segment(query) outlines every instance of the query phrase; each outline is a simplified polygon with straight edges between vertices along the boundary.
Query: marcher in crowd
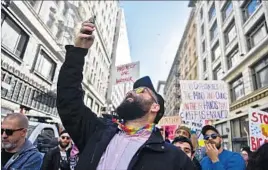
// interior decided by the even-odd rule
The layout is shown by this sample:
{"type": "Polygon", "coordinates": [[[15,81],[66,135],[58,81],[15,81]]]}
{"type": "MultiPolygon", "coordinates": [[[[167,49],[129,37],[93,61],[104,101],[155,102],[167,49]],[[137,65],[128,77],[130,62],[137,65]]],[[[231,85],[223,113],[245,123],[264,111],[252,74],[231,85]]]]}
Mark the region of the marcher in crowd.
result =
{"type": "MultiPolygon", "coordinates": [[[[191,139],[191,132],[190,128],[189,128],[185,126],[180,126],[175,132],[175,137],[185,137],[189,140],[191,141],[192,147],[193,145],[191,139]]],[[[196,169],[201,170],[201,166],[198,160],[194,157],[193,158],[192,160],[196,168],[196,169]]],[[[193,148],[193,152],[195,152],[195,150],[193,147],[192,150],[193,148]]],[[[194,154],[192,155],[194,156],[194,154]]]]}
{"type": "Polygon", "coordinates": [[[1,126],[2,146],[1,155],[1,159],[2,169],[11,169],[32,170],[40,170],[42,162],[42,156],[37,149],[26,137],[28,126],[28,120],[26,116],[20,113],[11,113],[6,116],[3,121],[1,126]]]}
{"type": "Polygon", "coordinates": [[[204,137],[207,156],[202,159],[201,164],[203,170],[209,170],[213,169],[218,170],[245,170],[246,166],[244,161],[241,155],[238,153],[233,152],[223,149],[222,144],[222,139],[217,129],[211,125],[207,125],[202,128],[202,133],[204,137]]]}
{"type": "Polygon", "coordinates": [[[194,151],[193,146],[190,140],[187,138],[183,136],[179,136],[181,137],[177,137],[173,140],[172,144],[174,145],[178,148],[182,150],[192,161],[194,157],[194,151]]]}
{"type": "Polygon", "coordinates": [[[169,139],[169,135],[168,131],[163,129],[164,128],[160,128],[160,132],[162,136],[165,141],[165,142],[170,143],[171,143],[169,139]]]}
{"type": "Polygon", "coordinates": [[[267,143],[263,144],[263,145],[259,147],[257,151],[253,152],[248,161],[247,170],[268,170],[268,143],[267,143]]]}
{"type": "Polygon", "coordinates": [[[125,121],[122,123],[114,119],[98,118],[96,114],[92,112],[91,108],[86,107],[83,101],[83,92],[81,83],[83,79],[83,68],[88,51],[92,45],[94,40],[92,33],[95,29],[94,24],[87,21],[82,24],[80,32],[76,38],[74,46],[66,46],[66,54],[65,61],[60,70],[57,89],[57,105],[58,111],[64,126],[81,152],[76,170],[103,170],[107,169],[111,170],[120,169],[139,170],[143,169],[166,170],[191,170],[194,168],[190,159],[181,151],[171,144],[165,143],[159,131],[155,126],[162,117],[164,113],[164,101],[161,95],[156,92],[149,77],[144,77],[136,81],[133,86],[133,90],[129,91],[125,98],[116,111],[119,117],[125,121]]]}
{"type": "Polygon", "coordinates": [[[72,147],[70,155],[70,168],[71,170],[75,170],[75,168],[78,162],[79,158],[79,151],[75,144],[73,144],[72,147]]]}
{"type": "Polygon", "coordinates": [[[187,139],[191,139],[191,129],[185,126],[179,126],[178,130],[177,128],[175,132],[175,137],[183,136],[189,138],[187,139]]]}
{"type": "Polygon", "coordinates": [[[71,139],[69,135],[66,130],[63,130],[60,135],[59,141],[59,145],[53,149],[48,151],[45,155],[44,158],[42,166],[42,170],[70,170],[70,164],[69,160],[71,149],[71,139]]]}
{"type": "Polygon", "coordinates": [[[251,152],[250,147],[246,146],[248,147],[245,147],[241,148],[241,155],[243,158],[247,166],[249,158],[251,157],[252,151],[251,152]]]}

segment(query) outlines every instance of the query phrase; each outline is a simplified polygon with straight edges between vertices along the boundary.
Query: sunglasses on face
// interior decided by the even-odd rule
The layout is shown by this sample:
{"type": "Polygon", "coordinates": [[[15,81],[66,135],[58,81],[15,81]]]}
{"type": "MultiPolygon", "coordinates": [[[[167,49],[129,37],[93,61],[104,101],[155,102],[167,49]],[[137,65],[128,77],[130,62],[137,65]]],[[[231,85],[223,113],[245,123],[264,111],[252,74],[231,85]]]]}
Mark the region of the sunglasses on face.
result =
{"type": "Polygon", "coordinates": [[[67,136],[61,136],[61,139],[65,140],[64,139],[70,140],[69,139],[71,138],[67,136]]]}
{"type": "Polygon", "coordinates": [[[146,90],[148,92],[150,96],[151,96],[158,105],[158,102],[156,98],[147,87],[140,87],[132,90],[137,94],[140,94],[145,92],[146,90]]]}
{"type": "Polygon", "coordinates": [[[209,140],[209,138],[216,139],[218,136],[218,134],[212,134],[210,135],[206,135],[204,136],[204,140],[209,140]]]}
{"type": "Polygon", "coordinates": [[[1,134],[2,136],[4,132],[5,132],[7,136],[12,136],[14,132],[23,130],[25,128],[15,129],[2,129],[1,127],[1,134]]]}

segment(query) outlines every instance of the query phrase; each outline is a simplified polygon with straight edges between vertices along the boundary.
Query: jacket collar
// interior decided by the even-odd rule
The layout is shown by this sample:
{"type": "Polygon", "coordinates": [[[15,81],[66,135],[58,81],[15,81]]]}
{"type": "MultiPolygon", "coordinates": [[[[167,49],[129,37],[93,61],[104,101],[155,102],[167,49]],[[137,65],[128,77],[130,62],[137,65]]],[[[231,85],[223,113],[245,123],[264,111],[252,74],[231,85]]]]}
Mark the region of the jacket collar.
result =
{"type": "Polygon", "coordinates": [[[144,145],[146,149],[147,148],[153,150],[153,151],[164,152],[166,151],[165,141],[164,141],[162,136],[158,128],[155,128],[155,129],[152,133],[148,140],[146,141],[144,145]]]}

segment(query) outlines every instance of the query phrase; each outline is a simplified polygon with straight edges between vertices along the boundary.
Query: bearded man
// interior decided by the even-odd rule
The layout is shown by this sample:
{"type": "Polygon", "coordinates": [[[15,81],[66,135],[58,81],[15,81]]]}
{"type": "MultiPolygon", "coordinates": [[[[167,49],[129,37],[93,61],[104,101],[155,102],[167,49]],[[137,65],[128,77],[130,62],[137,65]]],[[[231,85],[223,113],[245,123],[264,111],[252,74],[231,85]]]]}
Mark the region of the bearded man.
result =
{"type": "Polygon", "coordinates": [[[82,24],[80,32],[76,38],[74,46],[66,46],[66,54],[65,61],[62,66],[59,75],[57,89],[57,108],[63,124],[81,153],[79,157],[78,165],[76,166],[76,170],[114,170],[118,169],[125,170],[139,170],[143,169],[164,170],[192,170],[193,166],[192,162],[183,152],[172,145],[165,143],[159,130],[155,126],[163,116],[164,112],[164,101],[161,95],[156,92],[149,77],[143,77],[135,82],[132,90],[127,93],[125,98],[116,111],[121,121],[113,119],[100,118],[89,108],[85,106],[83,98],[84,94],[82,89],[83,69],[88,50],[92,46],[94,39],[94,35],[95,25],[91,22],[87,21],[82,24]]]}
{"type": "Polygon", "coordinates": [[[70,170],[70,161],[71,143],[71,139],[69,135],[66,130],[63,130],[60,134],[59,141],[59,145],[53,149],[49,150],[45,155],[42,166],[41,170],[70,170]]]}
{"type": "Polygon", "coordinates": [[[13,169],[23,169],[40,170],[42,162],[42,156],[39,152],[37,148],[27,139],[26,140],[28,125],[28,120],[26,116],[20,113],[11,113],[6,116],[3,120],[1,127],[2,147],[1,154],[1,158],[2,170],[13,169]]]}
{"type": "Polygon", "coordinates": [[[207,156],[202,159],[201,163],[202,169],[225,170],[245,170],[246,168],[245,162],[240,154],[223,149],[222,144],[222,138],[216,128],[210,125],[207,125],[202,128],[201,134],[202,132],[205,141],[205,145],[206,151],[207,156]]]}

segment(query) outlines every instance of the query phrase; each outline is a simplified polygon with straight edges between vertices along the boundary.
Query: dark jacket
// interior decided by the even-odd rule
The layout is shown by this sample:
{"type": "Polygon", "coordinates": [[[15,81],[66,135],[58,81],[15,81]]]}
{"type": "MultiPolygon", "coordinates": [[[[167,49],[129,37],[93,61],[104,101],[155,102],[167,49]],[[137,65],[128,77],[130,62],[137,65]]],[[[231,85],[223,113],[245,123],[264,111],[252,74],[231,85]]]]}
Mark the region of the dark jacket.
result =
{"type": "MultiPolygon", "coordinates": [[[[58,146],[50,150],[46,153],[44,157],[42,166],[41,170],[60,170],[58,169],[62,166],[60,166],[61,160],[60,150],[58,146]]],[[[68,160],[68,162],[69,164],[69,160],[70,154],[71,149],[68,149],[66,152],[68,160]]],[[[68,170],[70,170],[70,165],[68,164],[68,170]]]]}
{"type": "Polygon", "coordinates": [[[33,144],[27,139],[26,140],[23,146],[20,151],[13,155],[5,165],[2,169],[11,169],[36,170],[40,170],[40,169],[42,162],[43,157],[41,154],[33,144]]]}
{"type": "MultiPolygon", "coordinates": [[[[89,50],[86,49],[78,48],[71,46],[66,46],[66,52],[67,50],[65,61],[61,68],[59,75],[57,89],[57,105],[58,111],[64,126],[66,129],[81,153],[76,170],[96,170],[98,164],[110,141],[119,130],[116,124],[111,121],[111,119],[99,118],[89,108],[84,105],[83,98],[83,90],[81,85],[83,77],[82,72],[83,72],[84,58],[89,50]]],[[[181,151],[171,144],[165,143],[159,130],[157,130],[152,133],[147,142],[144,143],[133,157],[128,167],[128,170],[165,170],[193,170],[194,168],[193,164],[189,158],[181,151]]]]}

